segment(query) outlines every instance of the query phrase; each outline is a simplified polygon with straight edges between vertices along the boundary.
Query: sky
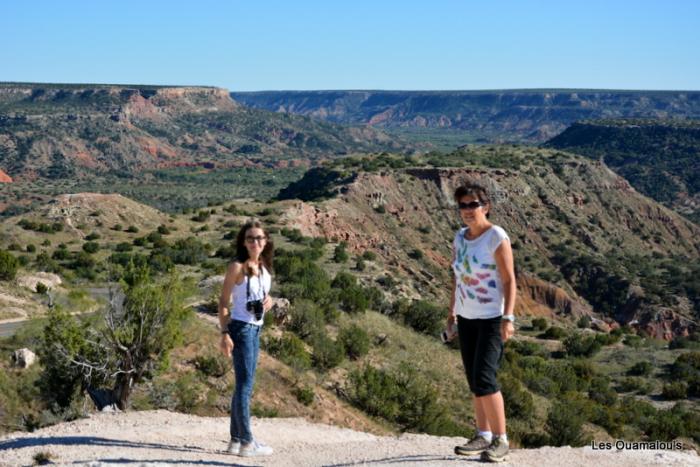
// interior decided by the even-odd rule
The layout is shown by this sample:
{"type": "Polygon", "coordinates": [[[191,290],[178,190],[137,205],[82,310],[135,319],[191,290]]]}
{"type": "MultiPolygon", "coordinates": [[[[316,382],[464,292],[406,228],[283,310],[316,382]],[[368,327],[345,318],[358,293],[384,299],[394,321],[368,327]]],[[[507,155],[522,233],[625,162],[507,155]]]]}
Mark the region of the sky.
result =
{"type": "Polygon", "coordinates": [[[645,1],[587,0],[528,1],[408,0],[242,1],[74,0],[0,0],[0,81],[71,83],[98,83],[220,86],[233,91],[351,89],[452,90],[546,88],[571,88],[700,90],[700,0],[645,1]]]}

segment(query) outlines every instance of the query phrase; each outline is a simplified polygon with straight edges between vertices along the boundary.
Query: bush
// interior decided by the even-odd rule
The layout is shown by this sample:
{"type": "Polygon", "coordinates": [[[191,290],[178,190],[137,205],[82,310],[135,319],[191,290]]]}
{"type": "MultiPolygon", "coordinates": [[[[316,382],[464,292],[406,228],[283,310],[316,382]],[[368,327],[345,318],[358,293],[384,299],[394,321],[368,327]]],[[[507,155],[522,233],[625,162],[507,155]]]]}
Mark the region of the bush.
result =
{"type": "Polygon", "coordinates": [[[84,251],[89,254],[93,254],[99,250],[99,244],[96,242],[85,242],[82,247],[83,251],[84,251]]]}
{"type": "Polygon", "coordinates": [[[48,289],[48,287],[44,284],[41,282],[37,282],[36,285],[35,289],[36,293],[40,294],[42,295],[47,293],[48,289]]]}
{"type": "Polygon", "coordinates": [[[534,401],[532,396],[522,385],[517,379],[507,374],[503,373],[499,376],[499,383],[501,387],[501,393],[503,396],[507,418],[518,418],[522,420],[529,420],[535,415],[534,408],[534,401]]]}
{"type": "Polygon", "coordinates": [[[676,381],[663,385],[662,396],[664,399],[671,400],[683,399],[687,397],[688,387],[687,383],[680,381],[676,381]]]}
{"type": "Polygon", "coordinates": [[[552,326],[543,333],[537,337],[544,339],[559,340],[566,337],[567,333],[564,329],[556,326],[552,326]]]}
{"type": "Polygon", "coordinates": [[[345,352],[342,343],[334,341],[324,333],[317,333],[313,339],[313,353],[312,357],[313,365],[320,370],[324,371],[333,368],[342,362],[345,352]]]}
{"type": "Polygon", "coordinates": [[[334,252],[333,260],[337,263],[343,263],[349,260],[349,254],[347,253],[345,245],[342,243],[335,247],[334,252]]]}
{"type": "Polygon", "coordinates": [[[591,328],[590,327],[592,322],[591,317],[587,315],[582,315],[577,322],[577,327],[583,329],[591,328]]]}
{"type": "Polygon", "coordinates": [[[293,334],[286,332],[279,338],[270,337],[263,340],[263,348],[274,357],[286,364],[297,370],[303,370],[311,367],[311,358],[309,354],[305,349],[303,341],[293,334]]]}
{"type": "Polygon", "coordinates": [[[647,361],[640,361],[632,366],[628,371],[628,374],[635,376],[647,376],[651,374],[653,369],[653,365],[647,361]]]}
{"type": "Polygon", "coordinates": [[[33,244],[28,244],[26,247],[25,251],[29,253],[33,253],[36,252],[36,246],[33,244]]]}
{"type": "Polygon", "coordinates": [[[597,340],[595,336],[587,336],[577,333],[567,337],[564,341],[564,348],[568,355],[576,357],[591,357],[601,349],[601,345],[597,340]]]}
{"type": "Polygon", "coordinates": [[[12,254],[4,250],[0,250],[0,280],[9,281],[13,280],[15,278],[18,267],[19,266],[18,261],[12,254]]]}
{"type": "Polygon", "coordinates": [[[130,233],[138,233],[139,231],[138,227],[134,226],[135,225],[130,225],[127,229],[126,231],[130,233]]]}
{"type": "Polygon", "coordinates": [[[370,339],[368,334],[360,327],[354,324],[341,329],[338,335],[338,340],[343,346],[347,355],[350,359],[355,360],[367,354],[370,346],[370,339]]]}
{"type": "Polygon", "coordinates": [[[377,257],[376,253],[375,253],[372,251],[366,250],[362,255],[362,259],[369,261],[375,261],[377,257]]]}
{"type": "Polygon", "coordinates": [[[442,330],[445,317],[444,307],[437,306],[431,302],[422,300],[415,300],[402,312],[403,322],[418,332],[437,337],[442,330]]]}
{"type": "Polygon", "coordinates": [[[535,330],[539,330],[543,331],[547,329],[548,325],[547,320],[544,318],[539,317],[541,318],[534,318],[531,323],[533,329],[535,330]]]}
{"type": "Polygon", "coordinates": [[[364,271],[366,268],[365,262],[361,258],[357,260],[356,263],[355,269],[360,272],[364,271]]]}
{"type": "Polygon", "coordinates": [[[314,400],[315,396],[313,387],[309,386],[302,387],[297,387],[293,390],[293,394],[296,398],[298,402],[302,403],[303,405],[308,406],[312,404],[314,400]]]}
{"type": "Polygon", "coordinates": [[[577,405],[573,404],[566,400],[561,401],[557,400],[549,410],[546,422],[545,428],[549,436],[550,444],[554,446],[570,446],[574,447],[583,446],[586,442],[583,437],[582,431],[582,427],[585,420],[577,405]]]}
{"type": "Polygon", "coordinates": [[[409,257],[413,259],[418,260],[422,259],[423,257],[424,256],[422,251],[417,249],[412,249],[408,254],[409,257]]]}
{"type": "Polygon", "coordinates": [[[397,370],[389,372],[369,366],[351,372],[348,379],[348,396],[351,403],[371,415],[380,417],[397,424],[404,430],[423,432],[428,434],[441,435],[456,434],[465,427],[456,427],[450,422],[446,408],[438,403],[436,390],[412,368],[402,364],[397,370]]]}
{"type": "Polygon", "coordinates": [[[218,378],[224,376],[229,371],[230,365],[229,360],[224,358],[223,356],[215,355],[198,355],[193,361],[195,368],[204,375],[218,378]]]}
{"type": "Polygon", "coordinates": [[[322,331],[325,324],[324,314],[320,307],[313,302],[308,300],[296,300],[290,311],[290,321],[287,329],[293,332],[302,339],[306,340],[318,333],[322,331]]]}
{"type": "Polygon", "coordinates": [[[101,237],[97,232],[93,232],[89,234],[85,237],[86,242],[87,241],[92,241],[100,239],[101,237]]]}

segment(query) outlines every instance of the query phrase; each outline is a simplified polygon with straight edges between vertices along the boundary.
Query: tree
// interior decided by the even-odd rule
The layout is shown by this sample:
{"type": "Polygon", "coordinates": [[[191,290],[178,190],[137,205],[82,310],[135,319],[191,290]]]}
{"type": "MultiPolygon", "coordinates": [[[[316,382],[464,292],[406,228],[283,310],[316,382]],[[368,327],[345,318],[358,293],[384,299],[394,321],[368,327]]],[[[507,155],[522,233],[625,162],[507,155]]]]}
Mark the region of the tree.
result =
{"type": "Polygon", "coordinates": [[[182,324],[189,314],[183,303],[183,288],[178,277],[172,274],[162,284],[152,281],[147,267],[128,266],[122,282],[123,292],[115,291],[111,294],[110,303],[104,312],[104,326],[86,329],[85,345],[77,353],[69,340],[58,338],[51,342],[57,356],[55,367],[59,369],[69,367],[80,371],[92,397],[98,406],[113,404],[123,410],[127,407],[133,386],[154,371],[158,365],[165,361],[170,350],[180,341],[182,324]],[[101,384],[112,385],[109,390],[95,390],[94,387],[101,384]]]}
{"type": "Polygon", "coordinates": [[[18,266],[18,260],[10,253],[4,250],[0,250],[0,280],[10,281],[14,279],[15,277],[18,266]]]}

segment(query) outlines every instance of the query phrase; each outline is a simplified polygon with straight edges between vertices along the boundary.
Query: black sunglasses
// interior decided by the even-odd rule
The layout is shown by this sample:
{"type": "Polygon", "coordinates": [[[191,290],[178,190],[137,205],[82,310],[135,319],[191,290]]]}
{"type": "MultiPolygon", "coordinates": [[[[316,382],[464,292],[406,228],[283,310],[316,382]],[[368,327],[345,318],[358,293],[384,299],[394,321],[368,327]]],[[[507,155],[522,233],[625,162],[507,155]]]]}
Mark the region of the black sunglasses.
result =
{"type": "Polygon", "coordinates": [[[472,201],[468,203],[464,203],[462,202],[458,203],[458,208],[461,210],[473,210],[484,205],[481,202],[477,201],[472,201]]]}

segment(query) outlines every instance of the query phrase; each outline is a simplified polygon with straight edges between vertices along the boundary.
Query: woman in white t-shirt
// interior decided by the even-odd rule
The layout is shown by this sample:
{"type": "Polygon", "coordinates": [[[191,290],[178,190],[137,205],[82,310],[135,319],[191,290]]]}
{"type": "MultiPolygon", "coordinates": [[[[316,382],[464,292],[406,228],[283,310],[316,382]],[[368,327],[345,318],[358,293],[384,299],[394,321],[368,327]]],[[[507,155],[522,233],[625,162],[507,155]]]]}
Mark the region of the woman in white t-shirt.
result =
{"type": "Polygon", "coordinates": [[[504,404],[496,376],[503,352],[503,343],[514,334],[513,315],[516,291],[512,251],[508,235],[501,227],[492,224],[488,219],[491,203],[487,191],[479,185],[465,185],[457,188],[454,195],[464,227],[459,230],[454,238],[452,267],[454,275],[452,295],[448,319],[448,328],[457,322],[461,353],[466,375],[473,398],[477,428],[477,436],[464,445],[455,447],[455,453],[462,455],[481,454],[482,460],[496,462],[505,460],[508,450],[504,404]]]}

